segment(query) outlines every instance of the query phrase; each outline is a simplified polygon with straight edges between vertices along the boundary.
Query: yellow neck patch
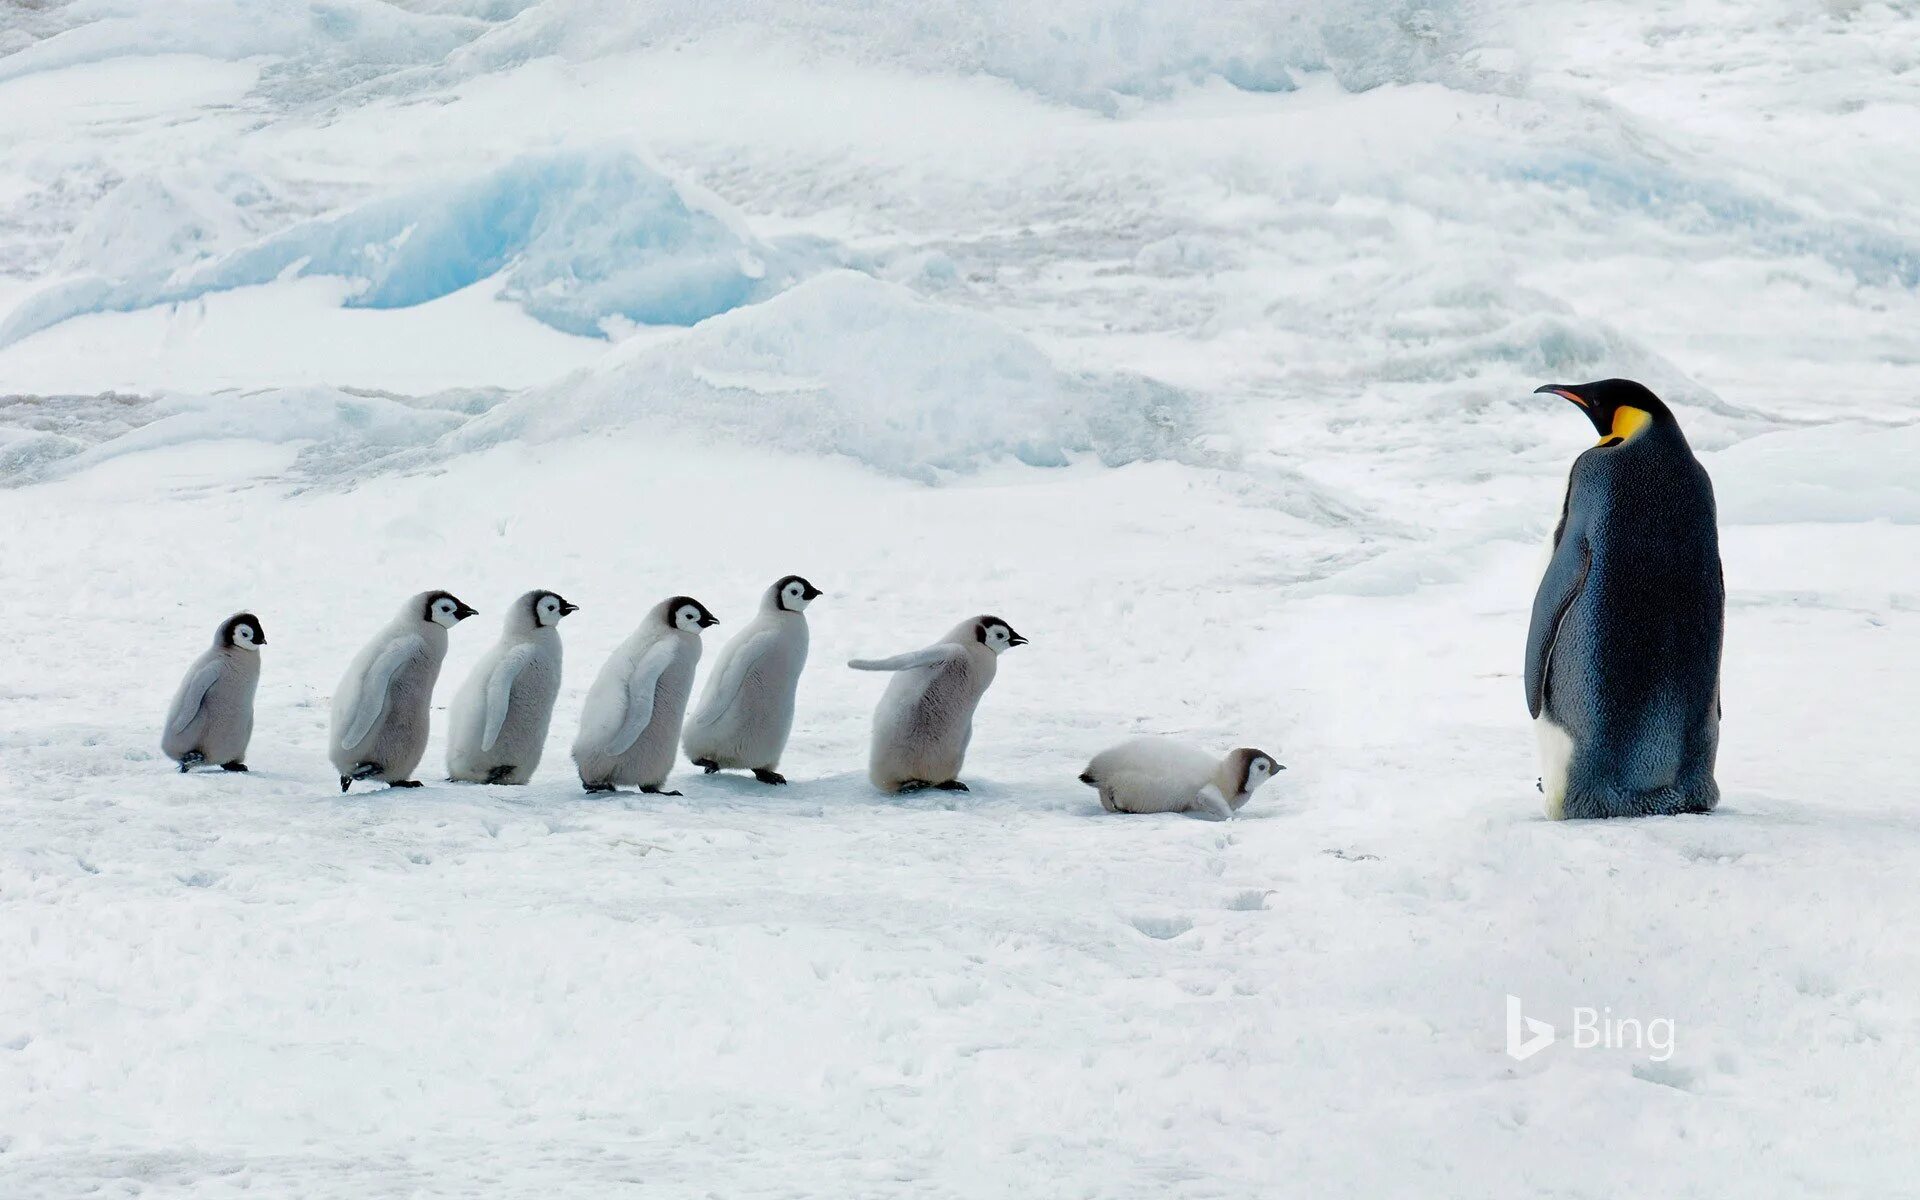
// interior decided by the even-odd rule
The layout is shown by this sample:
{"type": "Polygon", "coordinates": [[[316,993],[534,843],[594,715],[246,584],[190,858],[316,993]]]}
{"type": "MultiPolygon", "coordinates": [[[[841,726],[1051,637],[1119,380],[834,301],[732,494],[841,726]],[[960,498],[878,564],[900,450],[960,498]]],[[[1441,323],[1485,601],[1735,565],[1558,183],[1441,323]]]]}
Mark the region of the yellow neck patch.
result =
{"type": "Polygon", "coordinates": [[[1609,436],[1602,439],[1601,444],[1617,439],[1623,442],[1630,439],[1649,425],[1653,419],[1650,413],[1643,409],[1622,405],[1613,412],[1609,436]]]}

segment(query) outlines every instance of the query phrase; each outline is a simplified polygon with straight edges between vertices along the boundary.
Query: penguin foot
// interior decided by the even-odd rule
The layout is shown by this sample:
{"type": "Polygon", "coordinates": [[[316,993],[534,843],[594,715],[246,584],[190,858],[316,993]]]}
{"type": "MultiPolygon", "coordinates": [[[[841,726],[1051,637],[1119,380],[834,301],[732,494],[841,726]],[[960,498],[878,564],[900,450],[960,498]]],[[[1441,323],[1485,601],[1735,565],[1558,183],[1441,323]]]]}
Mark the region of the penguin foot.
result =
{"type": "Polygon", "coordinates": [[[970,790],[967,785],[957,779],[943,782],[933,785],[936,790],[955,792],[969,792],[970,790]]]}
{"type": "Polygon", "coordinates": [[[343,794],[349,790],[352,780],[350,776],[343,775],[339,777],[340,789],[343,794]]]}
{"type": "Polygon", "coordinates": [[[643,794],[660,795],[672,797],[681,797],[683,793],[676,790],[666,790],[658,787],[644,786],[639,789],[643,794]]]}
{"type": "Polygon", "coordinates": [[[198,766],[205,761],[204,756],[199,750],[188,752],[179,759],[179,773],[189,773],[192,767],[198,766]]]}
{"type": "Polygon", "coordinates": [[[692,765],[698,766],[702,768],[704,773],[710,775],[719,772],[721,768],[715,760],[701,758],[703,759],[691,759],[692,765]]]}
{"type": "Polygon", "coordinates": [[[922,780],[907,780],[899,784],[895,790],[897,794],[910,794],[925,790],[932,786],[929,782],[922,780]]]}
{"type": "Polygon", "coordinates": [[[784,785],[788,782],[785,776],[773,770],[762,768],[756,768],[752,772],[756,780],[764,784],[773,785],[784,785]]]}
{"type": "Polygon", "coordinates": [[[390,781],[388,786],[391,788],[414,789],[420,788],[424,786],[423,782],[416,780],[398,780],[396,781],[390,781]]]}
{"type": "Polygon", "coordinates": [[[612,793],[617,790],[614,784],[603,782],[599,783],[583,783],[583,790],[589,794],[597,794],[612,793]]]}
{"type": "Polygon", "coordinates": [[[243,761],[237,760],[221,764],[221,770],[226,772],[241,773],[245,773],[249,771],[248,767],[243,761]]]}
{"type": "Polygon", "coordinates": [[[490,769],[484,782],[490,785],[499,784],[505,781],[517,768],[512,765],[499,765],[490,769]]]}

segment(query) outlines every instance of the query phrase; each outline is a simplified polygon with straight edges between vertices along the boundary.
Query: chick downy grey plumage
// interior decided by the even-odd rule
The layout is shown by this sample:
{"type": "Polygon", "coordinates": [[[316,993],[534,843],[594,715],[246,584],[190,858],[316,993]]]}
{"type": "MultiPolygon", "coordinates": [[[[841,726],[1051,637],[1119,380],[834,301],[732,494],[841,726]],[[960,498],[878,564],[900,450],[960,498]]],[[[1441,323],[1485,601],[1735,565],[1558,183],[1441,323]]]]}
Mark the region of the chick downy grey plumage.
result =
{"type": "Polygon", "coordinates": [[[683,746],[690,760],[710,774],[723,769],[747,769],[762,783],[785,784],[787,779],[776,770],[792,728],[797,687],[809,650],[809,631],[804,609],[822,593],[802,576],[789,575],[774,583],[763,596],[758,615],[723,648],[710,671],[701,703],[687,724],[683,746]]]}
{"type": "Polygon", "coordinates": [[[484,655],[455,696],[449,715],[448,769],[451,780],[495,784],[525,785],[541,761],[562,676],[562,649],[557,623],[578,608],[554,592],[536,589],[521,596],[509,607],[501,639],[484,655]]]}
{"type": "Polygon", "coordinates": [[[177,690],[165,722],[161,748],[185,773],[195,766],[211,762],[230,772],[246,772],[245,758],[254,724],[254,703],[260,671],[259,648],[266,645],[263,627],[255,615],[243,611],[230,617],[218,627],[211,646],[196,659],[177,690]]]}
{"type": "Polygon", "coordinates": [[[718,623],[704,605],[689,596],[675,596],[653,606],[636,631],[612,653],[589,691],[572,753],[584,788],[589,792],[611,792],[619,786],[637,786],[643,792],[658,793],[671,771],[701,649],[701,631],[718,623]]]}
{"type": "Polygon", "coordinates": [[[421,787],[411,776],[424,755],[429,733],[431,696],[447,651],[447,629],[477,612],[444,590],[422,592],[408,599],[394,619],[356,656],[333,695],[330,758],[339,773],[342,792],[355,780],[379,780],[396,787],[421,787]]]}
{"type": "Polygon", "coordinates": [[[849,661],[854,670],[895,672],[875,711],[869,780],[885,792],[911,792],[929,788],[966,792],[967,786],[958,779],[971,738],[974,712],[996,673],[999,653],[1028,642],[997,616],[981,615],[962,622],[932,646],[885,659],[849,661]]]}
{"type": "Polygon", "coordinates": [[[1102,807],[1110,812],[1143,813],[1188,813],[1213,819],[1228,819],[1248,802],[1254,791],[1284,767],[1262,750],[1241,747],[1220,758],[1165,738],[1138,738],[1097,753],[1078,779],[1098,790],[1102,807]]]}

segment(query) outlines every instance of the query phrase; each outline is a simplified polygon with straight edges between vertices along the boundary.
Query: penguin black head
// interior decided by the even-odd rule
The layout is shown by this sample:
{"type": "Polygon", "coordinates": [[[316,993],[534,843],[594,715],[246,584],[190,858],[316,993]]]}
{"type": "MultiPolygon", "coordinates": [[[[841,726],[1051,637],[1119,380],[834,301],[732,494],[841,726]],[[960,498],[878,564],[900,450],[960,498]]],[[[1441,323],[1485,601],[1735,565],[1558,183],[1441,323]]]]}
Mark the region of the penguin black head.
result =
{"type": "Polygon", "coordinates": [[[676,596],[666,603],[666,622],[670,628],[697,633],[720,622],[701,602],[689,596],[676,596]]]}
{"type": "Polygon", "coordinates": [[[220,627],[215,641],[222,647],[255,650],[267,644],[263,627],[257,617],[247,611],[230,616],[220,627]]]}
{"type": "Polygon", "coordinates": [[[549,627],[557,624],[560,619],[577,611],[578,606],[572,604],[556,593],[548,591],[535,591],[529,595],[529,602],[531,617],[536,628],[549,627]]]}
{"type": "Polygon", "coordinates": [[[461,621],[477,614],[477,610],[467,605],[449,592],[442,590],[428,592],[423,598],[422,619],[449,628],[461,621]]]}
{"type": "Polygon", "coordinates": [[[975,637],[996,654],[1016,646],[1027,644],[1027,639],[1018,634],[1003,620],[990,615],[979,618],[975,626],[975,637]]]}
{"type": "Polygon", "coordinates": [[[1609,379],[1576,385],[1545,385],[1536,389],[1536,394],[1556,394],[1580,407],[1601,435],[1603,445],[1624,442],[1650,426],[1672,427],[1676,424],[1671,412],[1655,394],[1639,383],[1623,379],[1609,379]]]}
{"type": "Polygon", "coordinates": [[[796,575],[787,575],[775,584],[773,590],[778,607],[785,611],[802,612],[811,601],[824,594],[803,577],[796,575]]]}

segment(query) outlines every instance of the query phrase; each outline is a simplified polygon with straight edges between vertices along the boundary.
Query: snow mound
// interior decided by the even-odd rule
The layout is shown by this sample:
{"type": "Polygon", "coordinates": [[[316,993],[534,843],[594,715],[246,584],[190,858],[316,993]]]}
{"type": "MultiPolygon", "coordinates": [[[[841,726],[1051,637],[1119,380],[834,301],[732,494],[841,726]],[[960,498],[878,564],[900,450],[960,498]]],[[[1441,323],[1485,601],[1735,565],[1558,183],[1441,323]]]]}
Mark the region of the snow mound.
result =
{"type": "Polygon", "coordinates": [[[1777,431],[1747,440],[1705,458],[1714,480],[1720,517],[1726,524],[1845,523],[1888,521],[1898,524],[1920,524],[1920,478],[1914,467],[1920,460],[1920,424],[1894,427],[1852,422],[1819,427],[1777,431]]]}
{"type": "MultiPolygon", "coordinates": [[[[136,269],[121,276],[87,273],[31,295],[0,324],[0,347],[80,314],[144,309],[292,276],[340,276],[355,283],[348,306],[381,309],[415,306],[500,274],[503,296],[562,332],[598,337],[618,323],[685,325],[773,294],[789,284],[814,252],[800,243],[764,244],[716,200],[620,152],[557,151],[523,156],[473,178],[376,200],[337,214],[314,218],[225,254],[185,264],[156,250],[133,256],[136,269]]],[[[122,198],[124,186],[102,201],[108,213],[89,227],[127,219],[139,223],[106,252],[82,258],[99,267],[117,260],[127,241],[178,246],[181,255],[193,255],[205,239],[198,234],[204,207],[169,194],[167,204],[122,198]]]]}
{"type": "Polygon", "coordinates": [[[1153,0],[1060,0],[1045,5],[1006,0],[930,5],[913,0],[738,0],[725,4],[619,5],[600,0],[545,0],[451,54],[444,76],[463,77],[501,70],[544,55],[579,60],[640,49],[673,47],[711,37],[764,39],[810,53],[925,72],[987,75],[1055,100],[1111,111],[1119,100],[1163,98],[1179,86],[1218,79],[1249,92],[1293,90],[1297,71],[1329,71],[1348,90],[1364,90],[1391,83],[1436,80],[1472,87],[1488,83],[1483,43],[1502,40],[1469,18],[1484,16],[1461,0],[1263,0],[1226,4],[1175,5],[1153,0]]]}
{"type": "Polygon", "coordinates": [[[321,477],[343,474],[370,460],[433,442],[500,399],[492,390],[450,392],[417,398],[321,386],[305,386],[239,394],[131,396],[110,393],[92,397],[0,397],[0,486],[18,486],[84,470],[110,460],[169,447],[238,441],[298,447],[291,469],[294,476],[321,477]]]}
{"type": "Polygon", "coordinates": [[[810,453],[844,455],[881,471],[931,480],[940,472],[965,471],[1002,458],[1039,466],[1065,465],[1074,454],[1093,454],[1106,464],[1182,455],[1191,443],[1189,402],[1182,393],[1139,376],[1100,376],[1062,371],[1035,343],[983,316],[923,300],[904,288],[847,270],[814,277],[769,302],[714,318],[671,340],[644,342],[612,351],[602,363],[556,384],[526,393],[474,421],[447,441],[447,449],[476,449],[511,440],[547,441],[646,423],[669,425],[725,441],[810,453]]]}

